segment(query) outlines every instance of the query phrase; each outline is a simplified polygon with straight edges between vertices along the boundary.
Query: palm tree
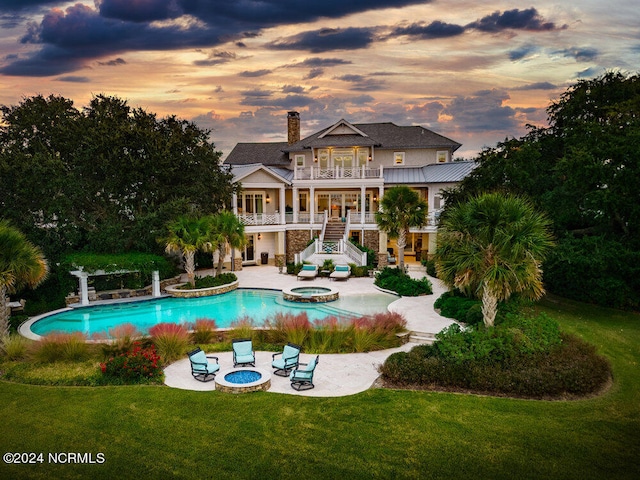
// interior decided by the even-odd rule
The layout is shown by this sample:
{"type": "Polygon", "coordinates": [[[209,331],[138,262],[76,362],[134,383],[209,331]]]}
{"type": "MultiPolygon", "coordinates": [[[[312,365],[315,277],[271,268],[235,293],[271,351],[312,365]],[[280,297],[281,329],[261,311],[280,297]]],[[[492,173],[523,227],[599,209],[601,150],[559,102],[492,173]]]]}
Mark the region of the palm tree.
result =
{"type": "Polygon", "coordinates": [[[195,280],[195,253],[200,250],[208,251],[211,247],[210,239],[211,235],[211,226],[207,217],[198,218],[186,215],[179,217],[167,226],[169,233],[164,242],[168,253],[178,252],[183,256],[185,263],[185,268],[189,283],[194,284],[195,280]]]}
{"type": "Polygon", "coordinates": [[[404,250],[408,233],[410,227],[423,227],[427,222],[428,206],[425,200],[421,198],[417,192],[406,186],[395,186],[386,191],[381,200],[382,211],[376,212],[376,221],[380,229],[385,232],[392,238],[397,238],[399,268],[404,270],[404,250]]]}
{"type": "Polygon", "coordinates": [[[214,248],[219,252],[217,270],[216,275],[222,273],[223,264],[225,256],[231,251],[232,255],[231,261],[233,266],[235,249],[245,247],[247,240],[244,231],[244,225],[234,213],[230,211],[225,210],[218,213],[211,218],[212,230],[211,242],[214,248]]]}
{"type": "Polygon", "coordinates": [[[531,203],[521,197],[496,193],[487,193],[471,198],[468,202],[457,204],[446,209],[441,218],[435,259],[439,278],[452,288],[457,288],[467,295],[482,299],[483,323],[488,327],[493,326],[499,301],[507,300],[514,293],[518,293],[529,299],[540,299],[544,293],[541,265],[544,256],[553,244],[549,220],[535,209],[531,203]]]}
{"type": "Polygon", "coordinates": [[[7,305],[7,294],[12,293],[21,288],[28,287],[35,287],[46,278],[48,271],[47,263],[40,249],[34,245],[18,230],[12,227],[5,221],[0,221],[0,339],[9,334],[9,321],[10,311],[7,305]]]}

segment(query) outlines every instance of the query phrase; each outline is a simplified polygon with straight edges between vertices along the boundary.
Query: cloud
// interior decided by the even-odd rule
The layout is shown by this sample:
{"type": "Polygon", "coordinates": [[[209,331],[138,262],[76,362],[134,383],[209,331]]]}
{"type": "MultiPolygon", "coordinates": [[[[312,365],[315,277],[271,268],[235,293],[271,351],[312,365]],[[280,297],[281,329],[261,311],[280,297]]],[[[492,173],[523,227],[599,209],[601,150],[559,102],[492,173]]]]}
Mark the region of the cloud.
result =
{"type": "Polygon", "coordinates": [[[357,91],[372,91],[381,90],[385,88],[385,84],[383,81],[369,78],[365,77],[362,75],[350,74],[334,77],[335,79],[340,80],[351,83],[352,85],[351,89],[357,91]]]}
{"type": "Polygon", "coordinates": [[[513,50],[508,52],[508,56],[510,60],[515,61],[520,60],[526,57],[528,57],[537,52],[539,49],[536,45],[525,45],[513,50]]]}
{"type": "Polygon", "coordinates": [[[395,27],[390,36],[406,36],[415,37],[421,39],[430,39],[445,38],[460,35],[464,33],[465,29],[463,26],[445,23],[440,21],[434,21],[427,25],[425,22],[418,22],[407,26],[395,27]]]}
{"type": "Polygon", "coordinates": [[[294,93],[299,94],[304,93],[305,89],[305,88],[301,86],[291,85],[286,85],[282,87],[282,92],[285,93],[294,93]]]}
{"type": "Polygon", "coordinates": [[[272,107],[278,109],[287,109],[285,110],[298,109],[304,107],[315,101],[312,97],[305,95],[288,95],[283,97],[263,96],[264,97],[256,96],[248,96],[240,101],[241,105],[265,107],[272,107]]]}
{"type": "Polygon", "coordinates": [[[557,50],[552,53],[569,58],[574,58],[576,61],[585,62],[591,61],[598,57],[599,53],[597,49],[586,47],[572,47],[567,49],[557,50]]]}
{"type": "Polygon", "coordinates": [[[118,66],[127,64],[127,62],[123,59],[119,57],[118,58],[104,62],[98,62],[99,65],[106,66],[118,66]]]}
{"type": "Polygon", "coordinates": [[[49,6],[49,5],[59,3],[60,0],[2,0],[0,3],[0,12],[16,12],[29,10],[31,11],[40,9],[49,6]]]}
{"type": "Polygon", "coordinates": [[[183,12],[178,6],[178,2],[165,0],[97,0],[100,15],[106,18],[111,18],[131,22],[147,22],[160,20],[173,19],[181,16],[183,12]]]}
{"type": "Polygon", "coordinates": [[[324,69],[322,68],[314,68],[309,71],[309,73],[302,79],[308,80],[322,76],[324,73],[324,69]]]}
{"type": "Polygon", "coordinates": [[[352,64],[353,62],[346,60],[338,58],[329,58],[311,57],[313,58],[308,58],[300,62],[288,65],[286,67],[302,67],[306,68],[310,67],[314,68],[319,67],[330,67],[339,65],[343,65],[352,64]]]}
{"type": "Polygon", "coordinates": [[[549,82],[537,82],[535,83],[529,84],[514,88],[513,90],[525,91],[530,90],[553,90],[558,88],[558,86],[553,84],[549,82]]]}
{"type": "Polygon", "coordinates": [[[459,130],[468,132],[487,131],[513,131],[517,129],[519,124],[515,117],[516,111],[511,107],[505,106],[504,102],[510,98],[507,92],[503,90],[493,89],[476,92],[469,96],[456,96],[442,112],[452,117],[452,123],[456,125],[459,130]]]}
{"type": "Polygon", "coordinates": [[[236,53],[227,51],[214,51],[209,54],[207,60],[199,60],[193,61],[194,65],[201,66],[210,66],[222,64],[235,60],[238,58],[236,53]]]}
{"type": "Polygon", "coordinates": [[[472,28],[486,32],[497,32],[508,29],[526,30],[533,31],[546,31],[564,29],[568,27],[565,25],[558,27],[555,23],[545,21],[539,14],[537,10],[533,7],[525,10],[514,9],[502,12],[497,11],[478,20],[467,25],[467,28],[472,28]]]}
{"type": "Polygon", "coordinates": [[[308,31],[295,35],[274,41],[266,45],[267,48],[281,50],[304,50],[316,53],[338,50],[350,50],[366,48],[375,41],[376,37],[375,33],[376,29],[371,27],[360,28],[356,27],[350,27],[345,29],[335,28],[325,28],[318,30],[308,31]]]}
{"type": "Polygon", "coordinates": [[[273,72],[269,69],[259,69],[261,70],[249,71],[244,71],[239,73],[238,75],[242,77],[252,78],[255,77],[259,77],[267,75],[273,72]]]}
{"type": "Polygon", "coordinates": [[[70,76],[66,76],[58,78],[57,81],[75,83],[88,83],[91,81],[90,78],[83,76],[74,76],[68,75],[70,76]]]}

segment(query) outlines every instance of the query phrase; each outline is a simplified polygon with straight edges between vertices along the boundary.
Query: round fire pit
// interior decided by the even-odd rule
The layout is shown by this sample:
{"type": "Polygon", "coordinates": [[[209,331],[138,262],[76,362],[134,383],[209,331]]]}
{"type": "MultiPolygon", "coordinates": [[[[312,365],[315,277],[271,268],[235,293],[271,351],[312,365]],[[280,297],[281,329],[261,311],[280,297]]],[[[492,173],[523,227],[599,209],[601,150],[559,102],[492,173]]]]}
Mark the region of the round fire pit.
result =
{"type": "Polygon", "coordinates": [[[265,391],[269,389],[271,384],[271,373],[263,369],[252,367],[244,367],[225,370],[220,371],[216,376],[215,380],[216,390],[228,393],[245,393],[259,391],[265,391]]]}

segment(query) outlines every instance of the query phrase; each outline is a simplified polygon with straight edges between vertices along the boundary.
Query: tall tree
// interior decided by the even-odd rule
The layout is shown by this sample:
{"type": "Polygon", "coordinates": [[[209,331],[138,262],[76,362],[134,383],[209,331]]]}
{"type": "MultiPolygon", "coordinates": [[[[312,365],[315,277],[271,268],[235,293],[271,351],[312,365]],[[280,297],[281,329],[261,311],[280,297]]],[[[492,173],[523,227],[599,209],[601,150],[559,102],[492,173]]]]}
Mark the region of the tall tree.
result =
{"type": "Polygon", "coordinates": [[[212,243],[218,252],[218,261],[216,274],[219,275],[222,271],[225,256],[230,252],[232,253],[231,261],[233,265],[234,259],[234,251],[245,246],[247,241],[244,231],[244,225],[234,213],[225,209],[212,217],[211,221],[212,243]]]}
{"type": "Polygon", "coordinates": [[[518,196],[490,193],[474,197],[468,201],[449,207],[441,216],[435,259],[439,278],[452,288],[457,288],[470,296],[481,298],[484,324],[488,327],[493,326],[497,310],[498,301],[506,300],[515,292],[529,298],[538,300],[543,294],[541,262],[553,243],[548,218],[536,211],[531,203],[518,196]]]}
{"type": "Polygon", "coordinates": [[[185,215],[177,218],[167,226],[168,234],[164,241],[167,253],[178,253],[183,257],[185,269],[190,284],[195,284],[195,255],[197,251],[202,250],[208,251],[211,247],[211,223],[208,218],[204,217],[197,218],[192,216],[185,215]]]}
{"type": "Polygon", "coordinates": [[[6,303],[7,293],[12,293],[21,288],[37,286],[46,277],[48,270],[47,263],[40,249],[27,240],[25,236],[18,230],[12,227],[5,221],[0,221],[0,338],[9,334],[9,321],[10,311],[6,303]]]}
{"type": "Polygon", "coordinates": [[[404,250],[406,246],[407,236],[411,227],[423,227],[427,222],[428,205],[425,200],[421,198],[417,192],[406,186],[401,185],[393,187],[387,190],[381,200],[382,211],[376,212],[376,221],[380,229],[385,232],[392,238],[396,238],[398,247],[398,260],[400,269],[404,269],[404,250]]]}

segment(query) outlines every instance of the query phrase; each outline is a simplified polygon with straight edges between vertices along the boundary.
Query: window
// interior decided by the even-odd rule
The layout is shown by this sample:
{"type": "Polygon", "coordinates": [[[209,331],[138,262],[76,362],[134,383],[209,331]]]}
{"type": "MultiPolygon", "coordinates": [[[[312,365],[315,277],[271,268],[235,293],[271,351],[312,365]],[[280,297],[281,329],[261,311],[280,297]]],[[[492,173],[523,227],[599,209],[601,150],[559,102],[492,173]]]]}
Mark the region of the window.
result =
{"type": "Polygon", "coordinates": [[[319,167],[322,168],[329,168],[329,150],[327,149],[319,149],[317,152],[317,158],[319,162],[319,167]]]}
{"type": "Polygon", "coordinates": [[[264,210],[264,206],[263,201],[264,197],[263,193],[246,193],[238,196],[238,201],[237,205],[239,214],[251,214],[256,213],[261,214],[264,210]]]}
{"type": "Polygon", "coordinates": [[[404,163],[405,152],[394,152],[394,164],[397,165],[403,165],[404,163]]]}
{"type": "Polygon", "coordinates": [[[444,163],[448,161],[448,152],[446,151],[437,151],[437,162],[440,163],[444,163]]]}
{"type": "Polygon", "coordinates": [[[358,166],[361,166],[366,165],[369,158],[369,149],[367,148],[359,148],[358,151],[357,155],[358,159],[358,166]]]}
{"type": "Polygon", "coordinates": [[[306,212],[308,207],[308,193],[306,192],[299,192],[299,211],[302,212],[306,212]]]}
{"type": "Polygon", "coordinates": [[[305,155],[295,155],[295,163],[297,167],[304,167],[305,165],[305,155]]]}

